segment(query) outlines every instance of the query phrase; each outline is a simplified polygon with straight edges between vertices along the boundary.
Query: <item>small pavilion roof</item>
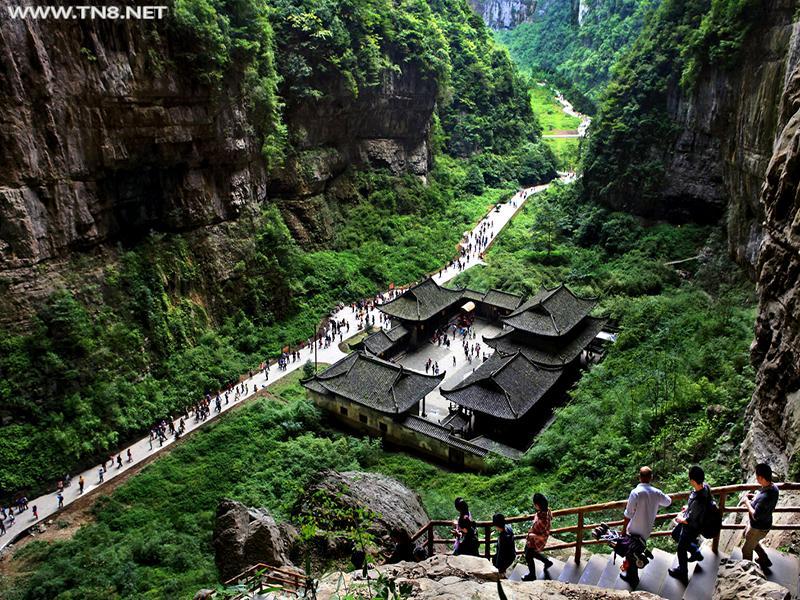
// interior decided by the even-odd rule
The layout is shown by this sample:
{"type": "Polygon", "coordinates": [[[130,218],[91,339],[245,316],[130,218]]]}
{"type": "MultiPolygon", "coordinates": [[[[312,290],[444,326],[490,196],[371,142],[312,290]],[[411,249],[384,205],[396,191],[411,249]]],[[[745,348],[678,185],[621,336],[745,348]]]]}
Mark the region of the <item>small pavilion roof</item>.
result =
{"type": "Polygon", "coordinates": [[[501,319],[503,323],[516,329],[533,335],[558,337],[569,333],[579,322],[585,318],[596,304],[596,300],[579,298],[562,284],[552,289],[543,288],[534,296],[523,303],[515,310],[507,316],[501,319]]]}
{"type": "Polygon", "coordinates": [[[440,389],[442,396],[462,407],[506,420],[516,420],[525,416],[558,380],[563,372],[563,368],[536,364],[520,352],[508,355],[496,351],[491,357],[460,383],[448,390],[440,389]]]}
{"type": "Polygon", "coordinates": [[[406,321],[426,321],[441,311],[448,308],[462,299],[462,291],[445,288],[437,284],[430,276],[422,282],[408,289],[400,296],[378,307],[385,314],[406,321]]]}
{"type": "Polygon", "coordinates": [[[395,346],[404,336],[408,334],[408,330],[403,325],[399,324],[393,327],[389,330],[382,329],[366,337],[363,342],[365,348],[370,352],[376,355],[379,355],[395,346]]]}
{"type": "Polygon", "coordinates": [[[352,353],[317,375],[303,382],[304,387],[322,394],[335,394],[351,401],[384,413],[397,414],[405,413],[417,404],[420,400],[437,387],[445,376],[445,372],[435,375],[429,375],[410,370],[400,365],[386,361],[365,352],[360,351],[352,353]]]}

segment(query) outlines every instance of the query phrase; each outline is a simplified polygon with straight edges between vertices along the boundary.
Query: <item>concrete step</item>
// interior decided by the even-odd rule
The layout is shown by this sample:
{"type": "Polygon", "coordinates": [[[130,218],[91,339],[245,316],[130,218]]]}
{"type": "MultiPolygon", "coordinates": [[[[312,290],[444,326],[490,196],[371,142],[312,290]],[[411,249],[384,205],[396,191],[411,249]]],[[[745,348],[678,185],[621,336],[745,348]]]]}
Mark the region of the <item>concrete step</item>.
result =
{"type": "Polygon", "coordinates": [[[608,555],[593,555],[588,561],[586,566],[577,583],[587,585],[596,585],[606,567],[608,559],[608,555]]]}
{"type": "MultiPolygon", "coordinates": [[[[668,600],[680,600],[684,595],[686,588],[681,582],[666,573],[659,595],[668,600]]],[[[667,569],[674,568],[678,566],[677,558],[674,554],[670,554],[672,559],[667,569]]],[[[695,563],[690,563],[688,567],[690,578],[693,572],[695,563]]]]}
{"type": "MultiPolygon", "coordinates": [[[[779,584],[787,588],[791,593],[793,598],[798,598],[798,580],[800,577],[800,561],[797,557],[779,552],[767,547],[767,553],[773,565],[767,569],[763,569],[766,579],[779,584]]],[[[742,560],[742,555],[741,548],[736,548],[731,552],[730,559],[735,561],[742,560]]]]}
{"type": "Polygon", "coordinates": [[[773,565],[765,570],[765,575],[768,580],[778,583],[788,589],[794,598],[798,598],[798,587],[800,576],[800,560],[796,556],[785,554],[769,548],[767,548],[767,553],[773,565]]]}
{"type": "MultiPolygon", "coordinates": [[[[674,555],[668,553],[656,548],[650,550],[654,557],[645,568],[639,570],[640,584],[636,587],[637,591],[646,591],[658,595],[660,592],[667,574],[667,570],[671,567],[674,555]]],[[[618,578],[615,584],[615,589],[626,590],[630,590],[630,586],[625,582],[618,578]]]]}
{"type": "MultiPolygon", "coordinates": [[[[545,573],[541,562],[535,561],[535,573],[538,580],[550,579],[551,580],[557,580],[564,566],[563,562],[559,560],[551,558],[553,564],[548,573],[545,573]]],[[[518,562],[508,576],[509,581],[521,581],[523,577],[527,575],[529,571],[527,564],[525,562],[524,557],[520,557],[518,562]]]]}
{"type": "Polygon", "coordinates": [[[570,583],[577,583],[586,567],[588,562],[585,558],[579,563],[575,563],[574,558],[570,558],[564,563],[557,579],[559,581],[570,583]]]}
{"type": "Polygon", "coordinates": [[[607,556],[607,563],[596,585],[599,587],[613,589],[618,581],[622,582],[619,578],[620,568],[623,562],[623,558],[616,557],[612,554],[607,556]]]}
{"type": "Polygon", "coordinates": [[[683,597],[686,600],[710,600],[712,597],[717,577],[721,556],[711,552],[710,548],[703,548],[702,551],[704,556],[703,560],[696,564],[683,597]]]}

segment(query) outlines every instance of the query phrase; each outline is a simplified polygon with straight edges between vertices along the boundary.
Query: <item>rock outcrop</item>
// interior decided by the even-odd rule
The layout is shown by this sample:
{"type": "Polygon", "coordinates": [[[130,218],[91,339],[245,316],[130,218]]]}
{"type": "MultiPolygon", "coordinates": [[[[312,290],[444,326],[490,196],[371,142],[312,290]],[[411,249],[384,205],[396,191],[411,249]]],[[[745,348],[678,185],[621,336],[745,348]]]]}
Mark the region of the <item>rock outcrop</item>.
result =
{"type": "Polygon", "coordinates": [[[532,18],[536,11],[537,5],[537,0],[470,0],[470,3],[475,11],[481,16],[489,27],[493,29],[510,29],[532,18]]]}
{"type": "MultiPolygon", "coordinates": [[[[65,272],[76,281],[102,283],[98,271],[114,262],[115,249],[129,247],[153,231],[199,237],[204,263],[215,267],[208,276],[221,284],[242,256],[217,256],[210,250],[240,245],[226,237],[227,224],[250,220],[267,201],[276,201],[292,231],[303,244],[322,244],[331,239],[333,215],[338,203],[355,201],[357,194],[345,177],[352,165],[368,165],[425,177],[430,164],[429,129],[438,91],[437,78],[423,75],[415,62],[399,60],[403,68],[384,72],[379,83],[355,95],[335,72],[321,73],[313,86],[322,92],[320,99],[282,98],[292,149],[284,167],[268,172],[261,151],[262,140],[242,88],[243,75],[233,63],[219,87],[204,84],[188,64],[182,38],[173,31],[169,17],[163,21],[45,20],[4,19],[0,24],[0,284],[0,326],[22,329],[37,307],[53,290],[70,285],[65,272]]],[[[14,2],[0,0],[2,13],[14,2]]]]}
{"type": "Polygon", "coordinates": [[[296,522],[313,521],[319,531],[317,540],[329,557],[348,557],[353,548],[349,541],[339,536],[336,532],[353,528],[356,518],[363,520],[370,538],[381,548],[387,550],[393,547],[388,533],[393,527],[404,528],[412,535],[430,520],[417,494],[393,479],[376,473],[327,471],[321,476],[320,481],[311,486],[298,502],[294,512],[296,522]]]}
{"type": "Polygon", "coordinates": [[[746,416],[748,430],[742,453],[742,465],[748,472],[756,462],[769,461],[781,477],[797,478],[800,474],[797,464],[793,464],[800,435],[800,289],[797,284],[800,279],[800,64],[800,40],[794,36],[796,53],[792,55],[793,68],[787,76],[779,118],[783,126],[777,138],[761,198],[764,237],[760,250],[758,264],[759,312],[757,318],[755,337],[751,350],[751,358],[757,369],[756,388],[746,416]]]}
{"type": "Polygon", "coordinates": [[[754,23],[741,52],[743,63],[734,69],[715,67],[705,69],[698,77],[693,93],[687,95],[680,89],[673,90],[668,101],[669,109],[680,131],[667,156],[663,206],[682,207],[696,215],[727,215],[729,249],[735,260],[754,275],[758,249],[763,235],[762,224],[764,212],[760,202],[761,189],[772,152],[773,141],[781,126],[778,113],[783,93],[785,74],[794,61],[795,28],[794,23],[795,0],[770,0],[761,17],[754,23]]]}
{"type": "MultiPolygon", "coordinates": [[[[419,563],[405,563],[381,566],[369,573],[373,579],[382,574],[399,588],[406,588],[410,598],[422,600],[494,600],[498,599],[497,574],[488,560],[476,557],[462,556],[436,555],[419,563]]],[[[505,580],[501,585],[507,597],[519,600],[604,600],[632,598],[637,599],[658,599],[655,595],[645,592],[634,592],[607,590],[591,586],[567,584],[555,581],[513,582],[505,580]]],[[[345,588],[356,598],[366,597],[366,583],[358,573],[334,573],[321,580],[317,595],[320,600],[331,600],[345,588]]]]}
{"type": "Polygon", "coordinates": [[[218,506],[213,537],[216,564],[222,581],[228,580],[243,572],[254,564],[263,563],[273,566],[291,566],[290,553],[299,535],[290,525],[284,523],[278,524],[264,509],[250,508],[239,502],[230,500],[222,500],[218,506]]]}
{"type": "Polygon", "coordinates": [[[712,598],[718,600],[790,600],[791,596],[789,590],[779,584],[767,581],[761,569],[756,563],[749,561],[732,561],[728,559],[723,559],[719,568],[718,576],[712,598]]]}

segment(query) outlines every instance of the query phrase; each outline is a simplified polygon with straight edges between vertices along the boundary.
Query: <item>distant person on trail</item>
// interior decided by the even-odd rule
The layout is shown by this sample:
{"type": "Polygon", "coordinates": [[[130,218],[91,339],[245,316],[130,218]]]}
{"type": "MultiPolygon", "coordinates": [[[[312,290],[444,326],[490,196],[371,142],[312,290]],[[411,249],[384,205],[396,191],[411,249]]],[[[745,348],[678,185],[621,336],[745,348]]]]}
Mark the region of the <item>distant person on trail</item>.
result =
{"type": "Polygon", "coordinates": [[[98,471],[99,479],[98,483],[103,483],[105,470],[103,466],[101,466],[98,471]]]}
{"type": "Polygon", "coordinates": [[[507,570],[513,563],[516,558],[516,549],[514,541],[514,533],[511,525],[507,525],[503,514],[498,513],[493,516],[492,522],[497,532],[497,537],[496,552],[492,560],[493,564],[498,570],[501,577],[505,576],[507,570]]]}
{"type": "Polygon", "coordinates": [[[117,464],[117,468],[122,468],[123,464],[122,456],[123,455],[119,454],[116,459],[117,464]]]}
{"type": "Polygon", "coordinates": [[[402,528],[393,528],[390,533],[390,537],[395,545],[392,554],[385,560],[386,564],[394,564],[405,561],[409,562],[414,560],[414,545],[408,532],[402,528]]]}
{"type": "Polygon", "coordinates": [[[127,451],[127,462],[130,463],[133,461],[132,453],[130,447],[127,451]]]}
{"type": "Polygon", "coordinates": [[[773,476],[771,468],[768,464],[762,463],[756,466],[755,471],[756,479],[761,487],[757,494],[749,493],[742,496],[742,502],[749,512],[749,523],[745,529],[742,556],[744,560],[752,560],[754,550],[759,557],[755,560],[764,568],[770,567],[772,563],[760,542],[767,534],[773,525],[773,513],[779,498],[779,489],[773,482],[773,476]]]}
{"type": "MultiPolygon", "coordinates": [[[[639,483],[630,493],[625,511],[621,533],[623,535],[638,536],[646,543],[652,531],[657,513],[660,508],[670,506],[672,501],[670,497],[657,488],[651,485],[653,473],[650,467],[644,466],[639,469],[639,483]]],[[[628,583],[632,589],[636,588],[639,582],[638,569],[636,561],[628,559],[627,573],[620,574],[620,578],[628,583]]]]}
{"type": "Polygon", "coordinates": [[[64,506],[64,498],[63,493],[59,492],[56,497],[57,497],[58,505],[58,509],[62,509],[64,506]]]}
{"type": "Polygon", "coordinates": [[[529,569],[529,573],[523,577],[523,581],[536,581],[535,560],[539,560],[544,563],[545,578],[549,578],[548,571],[553,563],[542,553],[546,545],[550,533],[552,517],[547,498],[542,493],[534,493],[533,500],[536,513],[527,536],[525,548],[525,559],[529,569]]]}
{"type": "Polygon", "coordinates": [[[454,548],[453,555],[464,555],[479,556],[479,543],[475,527],[469,516],[461,516],[458,522],[458,528],[460,535],[454,548]]]}
{"type": "Polygon", "coordinates": [[[35,505],[33,505],[32,510],[33,516],[33,520],[35,521],[39,519],[38,510],[37,506],[35,505]]]}
{"type": "Polygon", "coordinates": [[[711,500],[710,488],[705,483],[705,475],[702,467],[694,465],[689,469],[688,476],[693,490],[683,511],[675,520],[677,524],[672,533],[672,537],[677,542],[678,568],[669,568],[669,575],[681,581],[684,585],[688,585],[688,562],[704,560],[697,541],[702,525],[706,510],[711,500]]]}
{"type": "Polygon", "coordinates": [[[85,481],[82,475],[79,478],[79,483],[78,481],[79,487],[79,494],[83,494],[84,491],[85,481]]]}

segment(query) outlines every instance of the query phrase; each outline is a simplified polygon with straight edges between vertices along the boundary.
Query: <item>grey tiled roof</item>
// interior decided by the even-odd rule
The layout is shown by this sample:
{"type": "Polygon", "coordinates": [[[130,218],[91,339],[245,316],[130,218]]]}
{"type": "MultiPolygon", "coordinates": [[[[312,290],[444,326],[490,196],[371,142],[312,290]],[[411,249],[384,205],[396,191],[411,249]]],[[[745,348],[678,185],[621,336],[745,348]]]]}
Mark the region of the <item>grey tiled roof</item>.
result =
{"type": "Polygon", "coordinates": [[[506,317],[501,319],[504,323],[522,331],[535,335],[550,336],[561,336],[567,333],[585,317],[586,317],[597,302],[593,299],[584,299],[576,297],[564,284],[549,290],[544,288],[533,297],[526,301],[506,317]]]}
{"type": "Polygon", "coordinates": [[[388,315],[408,321],[426,321],[441,311],[448,308],[462,299],[462,290],[454,290],[442,287],[435,283],[433,279],[429,278],[408,289],[400,296],[391,301],[379,306],[379,310],[388,315]]]}
{"type": "Polygon", "coordinates": [[[606,320],[593,317],[586,317],[578,326],[574,327],[567,335],[560,337],[538,336],[528,336],[522,341],[512,329],[492,338],[483,337],[484,342],[490,347],[505,354],[512,354],[520,350],[531,361],[548,365],[562,365],[573,361],[595,338],[605,325],[606,320]]]}
{"type": "Polygon", "coordinates": [[[388,331],[382,329],[366,337],[363,342],[365,348],[374,354],[379,355],[395,346],[409,331],[401,325],[397,325],[388,331]]]}
{"type": "Polygon", "coordinates": [[[416,405],[423,397],[436,388],[444,377],[444,371],[439,375],[427,375],[381,359],[363,352],[354,352],[311,379],[303,382],[304,386],[319,393],[334,394],[384,413],[395,414],[404,413],[416,405]]]}
{"type": "Polygon", "coordinates": [[[466,288],[465,287],[462,291],[462,298],[466,300],[478,301],[482,301],[485,294],[482,292],[466,288]]]}
{"type": "Polygon", "coordinates": [[[557,381],[563,372],[563,368],[536,364],[519,352],[510,356],[496,351],[491,357],[460,383],[450,390],[439,389],[442,396],[463,407],[506,420],[516,420],[528,413],[533,407],[557,381]]]}
{"type": "Polygon", "coordinates": [[[482,302],[501,308],[512,310],[517,308],[520,304],[522,300],[521,296],[499,290],[491,289],[485,295],[482,300],[482,302]]]}
{"type": "Polygon", "coordinates": [[[489,453],[487,449],[471,443],[471,442],[450,434],[449,429],[426,419],[413,415],[409,415],[402,424],[406,427],[412,430],[442,442],[454,448],[480,456],[484,456],[489,453]]]}

